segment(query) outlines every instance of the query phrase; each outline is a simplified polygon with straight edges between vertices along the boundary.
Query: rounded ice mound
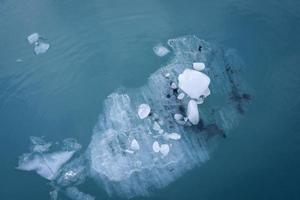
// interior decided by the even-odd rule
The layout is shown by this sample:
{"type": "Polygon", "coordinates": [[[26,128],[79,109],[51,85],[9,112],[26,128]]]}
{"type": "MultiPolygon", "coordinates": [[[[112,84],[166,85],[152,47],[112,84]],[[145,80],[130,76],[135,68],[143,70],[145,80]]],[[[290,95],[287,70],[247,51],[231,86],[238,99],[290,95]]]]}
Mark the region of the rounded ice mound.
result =
{"type": "MultiPolygon", "coordinates": [[[[244,109],[247,96],[243,82],[240,76],[241,63],[235,52],[226,50],[193,36],[186,36],[168,40],[168,47],[172,52],[172,56],[166,65],[151,75],[146,85],[136,89],[123,89],[108,96],[104,103],[104,108],[93,130],[91,141],[86,151],[80,156],[73,156],[62,165],[52,179],[52,184],[55,189],[52,194],[55,196],[61,192],[67,193],[70,198],[94,198],[78,190],[77,186],[83,183],[86,178],[92,178],[111,196],[119,196],[125,198],[140,196],[148,196],[169,184],[193,168],[200,166],[210,158],[211,149],[216,147],[219,141],[224,139],[225,134],[229,134],[230,130],[237,125],[241,114],[245,113],[244,109]],[[186,68],[197,62],[205,63],[207,69],[205,73],[186,68]],[[178,96],[183,92],[187,95],[181,101],[178,96]],[[205,98],[211,92],[211,96],[205,98]],[[200,52],[198,46],[202,47],[200,52]]],[[[36,149],[46,155],[44,151],[48,146],[44,144],[36,149]]],[[[67,148],[61,151],[69,151],[67,148]]]]}
{"type": "Polygon", "coordinates": [[[181,89],[192,98],[197,99],[202,95],[204,94],[204,91],[206,91],[210,83],[210,78],[205,74],[201,72],[190,69],[186,69],[178,76],[179,88],[181,89]]]}
{"type": "Polygon", "coordinates": [[[38,41],[40,36],[39,35],[38,33],[34,33],[30,34],[27,38],[29,44],[33,44],[37,42],[38,41]]]}

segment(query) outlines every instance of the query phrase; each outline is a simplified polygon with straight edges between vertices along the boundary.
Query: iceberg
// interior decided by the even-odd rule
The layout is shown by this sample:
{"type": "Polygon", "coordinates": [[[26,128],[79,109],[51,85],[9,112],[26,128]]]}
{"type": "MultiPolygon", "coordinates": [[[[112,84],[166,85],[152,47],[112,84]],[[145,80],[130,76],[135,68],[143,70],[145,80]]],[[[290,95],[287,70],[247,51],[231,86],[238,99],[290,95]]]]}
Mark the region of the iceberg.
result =
{"type": "Polygon", "coordinates": [[[224,133],[229,134],[232,129],[237,126],[247,101],[240,97],[244,96],[246,88],[241,78],[239,58],[235,51],[224,49],[193,36],[186,36],[168,40],[167,44],[172,53],[167,64],[152,74],[145,85],[135,89],[122,88],[109,95],[104,102],[103,109],[93,129],[90,143],[85,151],[81,153],[77,152],[79,146],[71,140],[60,145],[64,146],[58,151],[53,151],[53,146],[38,141],[39,147],[35,147],[31,153],[20,158],[19,163],[19,169],[33,170],[50,180],[55,190],[54,196],[63,193],[73,200],[80,199],[92,199],[91,195],[81,192],[78,188],[88,179],[94,180],[109,196],[127,198],[148,196],[165,187],[183,175],[188,171],[208,161],[212,152],[220,141],[224,139],[224,133]],[[205,73],[192,69],[193,63],[206,63],[205,73]],[[185,98],[177,99],[181,93],[185,94],[185,98]],[[198,109],[198,103],[200,108],[201,114],[198,109]],[[198,46],[202,47],[200,52],[198,46]]]}

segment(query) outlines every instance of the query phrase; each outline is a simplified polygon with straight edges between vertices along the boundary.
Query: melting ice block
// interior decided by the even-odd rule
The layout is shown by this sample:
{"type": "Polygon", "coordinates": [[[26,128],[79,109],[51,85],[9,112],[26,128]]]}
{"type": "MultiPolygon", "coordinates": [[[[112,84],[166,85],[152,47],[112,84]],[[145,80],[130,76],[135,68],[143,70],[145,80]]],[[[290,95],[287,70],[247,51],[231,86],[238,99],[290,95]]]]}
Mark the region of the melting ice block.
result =
{"type": "Polygon", "coordinates": [[[195,100],[190,100],[188,104],[187,111],[187,116],[189,120],[193,125],[197,125],[199,122],[199,113],[197,103],[195,100]]]}
{"type": "Polygon", "coordinates": [[[197,99],[202,95],[204,95],[204,93],[208,87],[210,83],[210,78],[205,74],[201,72],[194,70],[189,69],[185,69],[178,77],[179,84],[179,88],[182,90],[193,99],[197,99]]]}
{"type": "Polygon", "coordinates": [[[50,46],[49,44],[42,42],[37,42],[36,46],[35,44],[34,50],[35,54],[42,54],[48,51],[48,50],[50,46]]]}
{"type": "Polygon", "coordinates": [[[30,45],[31,44],[36,43],[39,39],[39,34],[37,33],[33,33],[27,37],[27,39],[30,45]]]}

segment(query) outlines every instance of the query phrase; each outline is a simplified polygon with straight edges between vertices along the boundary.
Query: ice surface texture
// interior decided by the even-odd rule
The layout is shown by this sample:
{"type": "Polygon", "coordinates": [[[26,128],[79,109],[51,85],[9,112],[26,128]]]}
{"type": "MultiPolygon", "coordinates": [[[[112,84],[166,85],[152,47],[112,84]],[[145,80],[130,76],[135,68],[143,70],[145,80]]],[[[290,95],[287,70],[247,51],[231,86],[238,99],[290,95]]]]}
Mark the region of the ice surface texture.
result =
{"type": "Polygon", "coordinates": [[[240,117],[244,112],[244,103],[249,95],[244,93],[244,85],[239,77],[242,63],[233,50],[226,51],[216,46],[199,39],[195,36],[187,36],[168,40],[167,44],[173,55],[168,64],[151,75],[146,85],[137,89],[123,89],[109,95],[104,104],[104,111],[100,116],[94,129],[90,145],[83,155],[78,156],[62,165],[53,182],[56,188],[70,188],[64,190],[69,197],[75,199],[81,197],[88,199],[93,197],[79,191],[75,186],[81,184],[88,177],[95,180],[112,196],[120,196],[126,198],[149,195],[157,190],[166,186],[189,170],[200,165],[208,160],[211,152],[219,141],[237,124],[240,117]],[[187,68],[193,69],[193,63],[205,63],[205,68],[202,72],[210,77],[210,89],[201,98],[205,98],[203,104],[199,105],[199,116],[194,113],[196,104],[194,100],[190,109],[190,116],[198,125],[192,125],[186,117],[187,105],[191,99],[187,97],[178,99],[177,97],[182,91],[173,85],[178,85],[178,76],[187,68]],[[147,106],[147,117],[141,119],[139,115],[139,108],[140,104],[149,105],[150,111],[147,106]],[[211,92],[210,97],[205,97],[211,92]],[[182,124],[178,123],[182,119],[182,124]]]}

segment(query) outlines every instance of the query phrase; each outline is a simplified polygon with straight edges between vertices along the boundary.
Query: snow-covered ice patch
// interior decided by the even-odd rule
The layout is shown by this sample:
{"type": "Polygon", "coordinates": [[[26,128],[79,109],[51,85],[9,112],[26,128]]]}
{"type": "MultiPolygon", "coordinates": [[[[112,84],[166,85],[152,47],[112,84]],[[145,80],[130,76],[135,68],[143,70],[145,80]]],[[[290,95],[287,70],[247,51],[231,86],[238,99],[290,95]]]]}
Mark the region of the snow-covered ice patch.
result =
{"type": "Polygon", "coordinates": [[[188,103],[187,112],[187,116],[189,120],[193,125],[197,125],[199,122],[199,114],[197,102],[194,100],[190,100],[188,103]]]}
{"type": "Polygon", "coordinates": [[[35,44],[34,51],[36,55],[46,53],[48,50],[50,46],[48,43],[40,42],[38,42],[35,44]]]}
{"type": "Polygon", "coordinates": [[[194,62],[193,64],[193,68],[198,71],[201,71],[205,69],[205,64],[202,62],[194,62]]]}

